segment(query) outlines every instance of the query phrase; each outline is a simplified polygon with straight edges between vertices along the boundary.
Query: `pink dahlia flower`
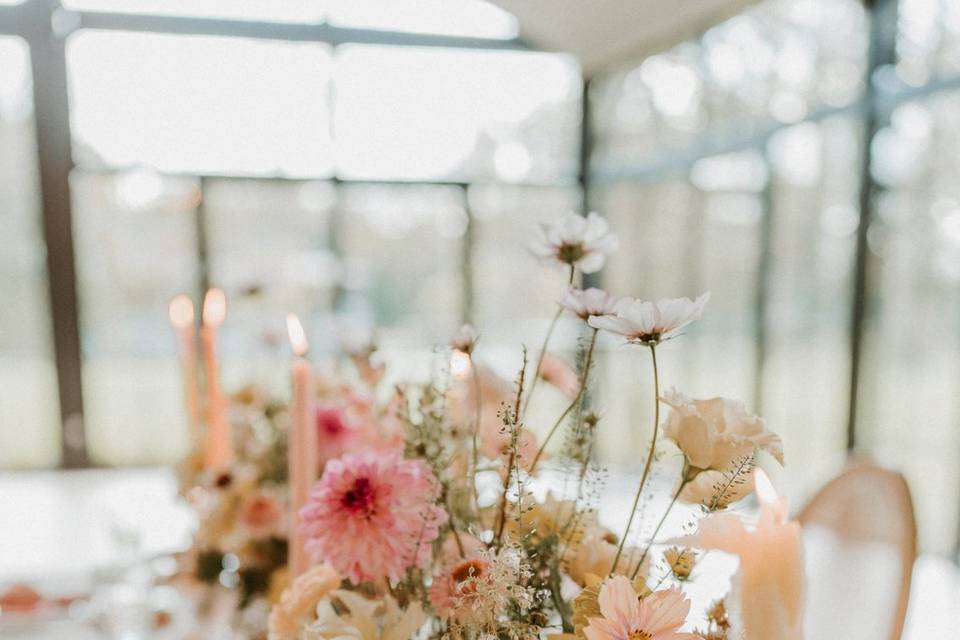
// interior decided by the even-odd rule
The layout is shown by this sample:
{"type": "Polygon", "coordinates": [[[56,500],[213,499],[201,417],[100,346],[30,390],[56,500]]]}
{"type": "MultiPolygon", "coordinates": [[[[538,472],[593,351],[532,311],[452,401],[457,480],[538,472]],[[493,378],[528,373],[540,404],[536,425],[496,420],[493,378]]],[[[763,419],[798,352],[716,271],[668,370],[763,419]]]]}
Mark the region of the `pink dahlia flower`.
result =
{"type": "Polygon", "coordinates": [[[317,560],[328,562],[342,575],[357,583],[387,578],[397,581],[410,566],[426,567],[431,560],[431,543],[439,536],[439,527],[447,521],[448,515],[437,503],[441,487],[423,460],[404,460],[399,452],[368,450],[329,461],[320,480],[314,487],[307,504],[300,512],[307,538],[307,548],[317,560]]]}

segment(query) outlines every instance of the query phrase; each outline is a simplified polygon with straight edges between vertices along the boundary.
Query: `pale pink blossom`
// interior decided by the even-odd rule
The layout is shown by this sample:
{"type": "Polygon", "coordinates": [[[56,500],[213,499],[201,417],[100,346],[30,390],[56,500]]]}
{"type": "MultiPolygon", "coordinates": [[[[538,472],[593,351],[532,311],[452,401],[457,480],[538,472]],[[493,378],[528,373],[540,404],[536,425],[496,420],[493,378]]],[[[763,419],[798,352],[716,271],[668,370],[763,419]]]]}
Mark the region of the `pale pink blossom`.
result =
{"type": "Polygon", "coordinates": [[[593,327],[626,337],[629,341],[645,344],[656,344],[663,340],[673,337],[677,332],[692,322],[699,320],[710,297],[708,292],[693,300],[687,298],[663,299],[651,302],[630,298],[623,298],[615,306],[614,314],[590,317],[588,323],[593,327]]]}
{"type": "MultiPolygon", "coordinates": [[[[481,451],[484,455],[492,460],[501,460],[505,465],[509,462],[511,437],[504,427],[501,421],[497,427],[481,432],[481,451]]],[[[517,436],[515,463],[521,468],[528,470],[538,450],[538,444],[535,433],[522,428],[517,436]]]]}
{"type": "Polygon", "coordinates": [[[257,491],[245,497],[239,506],[238,518],[240,523],[252,537],[257,538],[267,537],[280,531],[284,514],[283,507],[279,499],[274,495],[265,491],[257,491]]]}
{"type": "Polygon", "coordinates": [[[570,287],[559,301],[560,306],[568,313],[585,321],[592,316],[601,316],[614,314],[619,300],[602,289],[596,288],[590,288],[583,290],[570,287]]]}
{"type": "Polygon", "coordinates": [[[431,558],[431,543],[439,536],[439,527],[448,520],[447,512],[437,504],[440,494],[440,485],[423,460],[404,460],[398,451],[368,450],[329,461],[320,480],[313,489],[307,504],[300,513],[308,539],[307,548],[316,559],[326,561],[354,583],[379,580],[385,577],[395,581],[401,579],[407,567],[426,567],[431,558]]]}
{"type": "Polygon", "coordinates": [[[571,399],[575,398],[578,394],[580,389],[580,376],[568,363],[561,358],[550,353],[544,353],[540,369],[540,376],[571,399]]]}
{"type": "Polygon", "coordinates": [[[544,263],[559,263],[574,266],[587,274],[599,271],[603,266],[607,256],[617,250],[619,242],[615,234],[610,231],[608,222],[597,213],[591,212],[585,217],[573,212],[569,212],[553,222],[541,225],[539,237],[530,243],[530,251],[544,263]]]}
{"type": "Polygon", "coordinates": [[[627,577],[616,575],[606,580],[601,587],[598,602],[602,617],[589,617],[589,624],[583,630],[587,640],[688,640],[701,639],[698,635],[679,631],[686,621],[690,608],[690,603],[679,589],[674,588],[657,591],[641,599],[627,577]]]}
{"type": "Polygon", "coordinates": [[[489,561],[479,555],[472,555],[450,564],[444,572],[434,578],[428,593],[432,608],[442,618],[451,618],[463,624],[474,620],[478,602],[473,602],[481,597],[481,584],[490,581],[489,561]]]}

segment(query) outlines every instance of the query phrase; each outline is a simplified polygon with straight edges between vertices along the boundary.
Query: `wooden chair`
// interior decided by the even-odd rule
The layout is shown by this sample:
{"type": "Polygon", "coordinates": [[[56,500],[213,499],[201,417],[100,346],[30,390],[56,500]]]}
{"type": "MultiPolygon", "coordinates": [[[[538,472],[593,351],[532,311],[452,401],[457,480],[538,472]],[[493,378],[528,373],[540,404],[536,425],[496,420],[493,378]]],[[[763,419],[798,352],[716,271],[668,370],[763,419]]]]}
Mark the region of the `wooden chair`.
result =
{"type": "Polygon", "coordinates": [[[869,462],[862,461],[854,463],[815,494],[797,516],[803,527],[808,576],[807,591],[807,639],[843,638],[847,640],[900,640],[908,606],[913,566],[916,555],[916,524],[910,492],[904,477],[899,473],[883,469],[869,462]]]}

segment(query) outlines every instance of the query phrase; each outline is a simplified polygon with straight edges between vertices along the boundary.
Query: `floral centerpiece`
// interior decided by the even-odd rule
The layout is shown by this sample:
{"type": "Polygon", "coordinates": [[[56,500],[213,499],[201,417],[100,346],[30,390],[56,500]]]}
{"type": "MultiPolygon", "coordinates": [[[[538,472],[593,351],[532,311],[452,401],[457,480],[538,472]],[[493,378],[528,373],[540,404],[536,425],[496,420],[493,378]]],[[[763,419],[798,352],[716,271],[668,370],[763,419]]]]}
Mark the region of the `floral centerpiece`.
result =
{"type": "Polygon", "coordinates": [[[269,617],[270,640],[318,640],[322,639],[405,640],[410,638],[529,639],[558,634],[583,640],[769,639],[762,625],[774,619],[779,638],[798,639],[802,586],[795,524],[787,521],[785,504],[767,493],[758,526],[747,526],[731,508],[764,482],[754,463],[760,450],[783,462],[781,439],[739,402],[723,398],[695,399],[676,391],[661,392],[657,347],[700,318],[710,296],[652,301],[618,298],[598,289],[573,289],[578,274],[597,271],[618,244],[602,217],[592,213],[584,218],[571,213],[546,226],[531,248],[536,257],[568,269],[570,289],[557,292],[558,308],[534,363],[523,353],[513,385],[500,379],[476,362],[478,334],[467,326],[451,342],[449,374],[427,383],[399,385],[393,407],[403,438],[397,447],[348,451],[328,461],[297,521],[314,563],[285,590],[269,617]],[[606,527],[597,508],[605,473],[594,461],[594,446],[605,420],[589,401],[600,331],[624,340],[625,346],[649,357],[653,372],[654,423],[630,443],[640,461],[631,507],[619,531],[606,527]],[[693,614],[683,587],[697,576],[699,559],[708,548],[743,553],[743,570],[734,578],[732,591],[693,614]],[[540,440],[526,423],[527,411],[541,379],[551,380],[567,393],[568,401],[553,423],[539,426],[540,440]],[[654,513],[647,528],[651,470],[668,450],[682,459],[664,513],[654,513]],[[583,336],[575,369],[550,353],[550,339],[562,313],[580,324],[583,336]],[[695,506],[696,520],[683,538],[662,539],[661,528],[677,502],[695,506]],[[778,549],[777,567],[764,562],[763,550],[778,549]]]}
{"type": "MultiPolygon", "coordinates": [[[[289,402],[273,397],[260,386],[249,385],[230,396],[228,410],[233,458],[228,466],[208,469],[203,464],[202,441],[181,467],[181,492],[196,512],[198,524],[190,551],[181,556],[181,577],[212,588],[214,592],[201,599],[202,609],[217,608],[215,593],[233,598],[234,625],[251,638],[265,637],[269,609],[288,584],[289,536],[292,517],[288,467],[291,421],[289,402]]],[[[318,379],[314,387],[313,421],[316,434],[318,474],[326,462],[353,451],[394,447],[400,441],[391,437],[393,412],[389,405],[376,402],[376,394],[384,369],[373,360],[373,348],[351,355],[351,364],[318,379]]]]}

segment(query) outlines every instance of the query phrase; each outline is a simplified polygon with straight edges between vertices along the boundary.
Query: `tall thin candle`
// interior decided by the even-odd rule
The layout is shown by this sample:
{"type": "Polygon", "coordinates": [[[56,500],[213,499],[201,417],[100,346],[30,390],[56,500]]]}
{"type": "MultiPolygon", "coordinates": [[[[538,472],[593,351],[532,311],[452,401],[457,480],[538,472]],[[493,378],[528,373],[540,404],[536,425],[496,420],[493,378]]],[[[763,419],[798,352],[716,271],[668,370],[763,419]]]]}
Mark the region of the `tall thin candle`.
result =
{"type": "Polygon", "coordinates": [[[169,306],[169,315],[171,323],[177,333],[185,404],[189,426],[189,432],[192,446],[197,448],[200,444],[202,425],[198,393],[196,334],[194,323],[195,316],[193,303],[188,296],[181,294],[173,298],[169,306]]]}
{"type": "Polygon", "coordinates": [[[305,548],[305,537],[300,529],[299,511],[306,503],[311,489],[316,479],[318,463],[316,423],[314,415],[311,366],[306,357],[308,345],[302,325],[295,314],[288,314],[287,325],[291,346],[295,355],[292,366],[292,378],[291,427],[288,457],[292,515],[289,551],[291,578],[300,575],[309,567],[309,560],[305,548]]]}
{"type": "Polygon", "coordinates": [[[207,391],[207,436],[205,456],[205,462],[208,469],[221,470],[229,466],[233,460],[233,448],[231,428],[227,419],[227,405],[220,386],[218,362],[216,348],[218,330],[226,316],[226,300],[222,290],[215,288],[208,290],[204,300],[202,339],[207,391]]]}

